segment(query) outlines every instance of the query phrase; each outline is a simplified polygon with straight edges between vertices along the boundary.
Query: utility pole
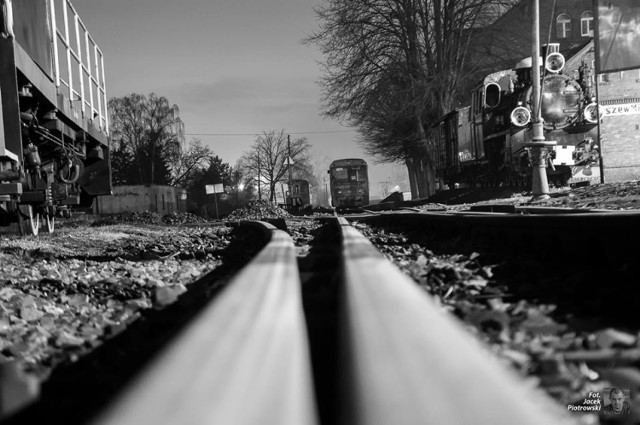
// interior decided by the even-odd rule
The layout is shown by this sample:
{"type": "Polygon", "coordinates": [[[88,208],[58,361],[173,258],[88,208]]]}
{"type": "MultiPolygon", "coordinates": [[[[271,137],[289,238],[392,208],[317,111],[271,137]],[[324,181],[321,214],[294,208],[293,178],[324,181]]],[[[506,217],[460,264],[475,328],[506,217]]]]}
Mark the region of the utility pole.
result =
{"type": "MultiPolygon", "coordinates": [[[[289,189],[289,196],[291,204],[292,207],[293,205],[293,192],[292,179],[291,158],[290,139],[290,135],[287,136],[288,149],[287,158],[288,173],[288,177],[289,183],[288,181],[289,189]]],[[[287,200],[285,198],[285,203],[287,203],[288,204],[287,200]]]]}
{"type": "Polygon", "coordinates": [[[328,187],[326,177],[323,177],[323,179],[325,190],[325,200],[328,207],[329,205],[329,198],[328,187]]]}
{"type": "Polygon", "coordinates": [[[546,171],[547,163],[549,156],[549,148],[556,145],[557,141],[545,141],[543,122],[541,114],[540,44],[540,31],[539,0],[532,0],[533,5],[532,10],[532,82],[533,86],[532,95],[532,141],[524,145],[530,148],[530,156],[532,167],[532,200],[549,199],[549,189],[546,171]]]}
{"type": "Polygon", "coordinates": [[[258,179],[257,177],[258,183],[258,190],[259,200],[261,200],[261,172],[259,150],[258,152],[258,156],[257,160],[258,168],[258,179]]]}
{"type": "Polygon", "coordinates": [[[213,197],[214,196],[215,209],[216,213],[216,219],[219,219],[218,205],[217,202],[217,194],[214,189],[213,197]]]}
{"type": "Polygon", "coordinates": [[[380,188],[382,196],[383,199],[387,197],[388,195],[388,187],[390,182],[388,181],[382,181],[377,183],[380,188]]]}

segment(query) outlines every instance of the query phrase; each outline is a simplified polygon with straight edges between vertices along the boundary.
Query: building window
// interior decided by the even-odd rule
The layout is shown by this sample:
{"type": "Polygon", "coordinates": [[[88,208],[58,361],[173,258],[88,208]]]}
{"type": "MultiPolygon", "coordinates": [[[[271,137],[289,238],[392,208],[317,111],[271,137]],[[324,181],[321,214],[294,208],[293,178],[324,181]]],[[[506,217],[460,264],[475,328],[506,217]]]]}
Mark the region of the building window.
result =
{"type": "Polygon", "coordinates": [[[581,16],[581,37],[594,37],[593,22],[593,13],[589,11],[584,11],[581,16]]]}
{"type": "Polygon", "coordinates": [[[571,34],[571,18],[568,14],[564,13],[558,16],[556,20],[556,26],[557,36],[559,39],[563,39],[570,38],[571,34]]]}

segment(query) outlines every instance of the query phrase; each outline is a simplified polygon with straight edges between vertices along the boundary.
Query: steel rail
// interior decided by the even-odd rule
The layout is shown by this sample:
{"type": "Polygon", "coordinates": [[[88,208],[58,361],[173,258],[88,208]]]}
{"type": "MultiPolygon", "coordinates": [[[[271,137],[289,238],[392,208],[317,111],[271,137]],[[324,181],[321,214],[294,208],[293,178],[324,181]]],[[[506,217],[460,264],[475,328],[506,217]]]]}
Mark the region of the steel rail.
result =
{"type": "MultiPolygon", "coordinates": [[[[335,382],[335,414],[327,415],[339,425],[453,425],[473,423],[534,425],[574,423],[573,419],[539,389],[535,388],[501,363],[454,318],[441,310],[428,294],[388,261],[373,245],[343,218],[328,218],[339,230],[341,244],[334,247],[341,253],[338,264],[339,310],[337,324],[339,331],[337,369],[335,382]]],[[[229,284],[216,300],[202,312],[193,325],[150,365],[93,424],[252,424],[316,425],[321,422],[312,380],[312,365],[301,299],[300,277],[293,242],[285,232],[261,222],[271,237],[269,243],[229,284]]],[[[328,347],[317,347],[325,357],[333,355],[328,347]]]]}
{"type": "Polygon", "coordinates": [[[424,291],[383,257],[379,251],[343,218],[340,219],[343,242],[344,275],[342,319],[343,335],[340,341],[345,345],[342,376],[343,400],[341,409],[342,423],[352,425],[413,425],[417,424],[442,425],[466,424],[523,425],[574,423],[568,416],[563,415],[560,408],[538,390],[534,390],[502,365],[478,342],[474,341],[458,322],[442,312],[424,291]]]}
{"type": "Polygon", "coordinates": [[[308,342],[301,300],[300,281],[292,239],[284,232],[266,223],[258,223],[270,236],[269,242],[251,262],[229,283],[227,288],[195,319],[195,323],[164,352],[135,381],[94,423],[120,425],[161,424],[176,425],[227,424],[239,425],[248,424],[313,425],[318,423],[313,389],[308,342]]]}
{"type": "Polygon", "coordinates": [[[622,259],[635,260],[637,256],[637,242],[640,238],[640,211],[591,211],[572,214],[563,209],[548,209],[517,213],[460,211],[456,212],[395,212],[349,218],[372,224],[397,225],[412,231],[419,231],[428,235],[433,240],[457,240],[465,243],[477,250],[487,250],[500,252],[510,257],[525,254],[563,261],[583,258],[586,253],[607,263],[618,262],[622,259]],[[563,252],[561,257],[555,254],[563,252]]]}

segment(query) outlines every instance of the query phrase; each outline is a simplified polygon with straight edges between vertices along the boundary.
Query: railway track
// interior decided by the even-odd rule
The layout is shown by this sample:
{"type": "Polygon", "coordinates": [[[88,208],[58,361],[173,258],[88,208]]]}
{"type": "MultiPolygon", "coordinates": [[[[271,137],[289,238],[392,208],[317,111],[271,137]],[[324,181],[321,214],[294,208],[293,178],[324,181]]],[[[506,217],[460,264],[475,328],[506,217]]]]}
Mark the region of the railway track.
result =
{"type": "MultiPolygon", "coordinates": [[[[304,232],[290,232],[304,243],[297,246],[286,231],[262,222],[251,223],[253,242],[263,237],[267,244],[217,294],[211,302],[200,301],[199,313],[152,359],[99,414],[90,420],[96,424],[184,423],[275,424],[370,424],[563,423],[572,422],[554,403],[502,365],[454,319],[444,313],[425,292],[387,260],[374,246],[343,218],[323,218],[303,226],[304,232]]],[[[411,213],[351,216],[351,220],[413,230],[446,247],[453,240],[503,255],[525,239],[521,254],[547,259],[555,258],[539,248],[550,245],[549,228],[558,239],[586,227],[600,235],[594,242],[605,244],[622,228],[631,239],[638,231],[638,217],[636,213],[618,214],[538,214],[522,211],[515,213],[415,214],[411,213]]],[[[631,241],[603,250],[608,265],[620,264],[633,257],[631,241]]],[[[556,253],[565,254],[567,244],[557,246],[556,253]]],[[[283,220],[273,223],[283,228],[283,220]]]]}

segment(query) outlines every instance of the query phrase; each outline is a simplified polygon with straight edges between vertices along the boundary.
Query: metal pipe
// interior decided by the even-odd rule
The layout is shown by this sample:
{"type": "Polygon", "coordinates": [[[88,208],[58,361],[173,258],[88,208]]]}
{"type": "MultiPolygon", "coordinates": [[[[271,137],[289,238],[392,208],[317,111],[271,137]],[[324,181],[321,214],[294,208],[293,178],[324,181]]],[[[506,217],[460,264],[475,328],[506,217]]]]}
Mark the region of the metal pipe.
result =
{"type": "Polygon", "coordinates": [[[60,169],[58,174],[61,181],[62,181],[66,184],[72,184],[76,182],[80,176],[80,166],[76,164],[77,165],[70,166],[69,168],[69,172],[70,176],[67,178],[64,174],[64,168],[60,169]]]}
{"type": "Polygon", "coordinates": [[[68,2],[65,0],[63,2],[63,11],[64,33],[64,43],[66,48],[67,66],[67,79],[69,91],[69,98],[70,106],[72,106],[73,96],[74,91],[73,88],[73,80],[71,60],[71,52],[69,30],[69,23],[67,7],[68,2]]]}
{"type": "MultiPolygon", "coordinates": [[[[91,64],[91,56],[89,35],[87,30],[85,29],[84,33],[85,37],[85,54],[86,66],[84,69],[87,74],[88,79],[90,104],[89,119],[94,120],[94,107],[93,84],[93,78],[91,64]]],[[[98,127],[101,125],[98,123],[98,127]]]]}
{"type": "MultiPolygon", "coordinates": [[[[287,156],[288,175],[289,195],[290,205],[292,208],[293,204],[293,192],[292,179],[291,158],[290,137],[288,134],[287,139],[288,147],[287,156]]],[[[288,203],[286,198],[284,203],[288,203]]]]}
{"type": "Polygon", "coordinates": [[[543,122],[541,114],[541,108],[540,49],[540,33],[539,0],[532,0],[532,123],[532,141],[526,145],[530,147],[530,154],[532,169],[532,190],[533,200],[544,199],[549,199],[549,188],[547,178],[546,169],[548,158],[548,146],[553,146],[557,142],[545,141],[543,122]]]}
{"type": "Polygon", "coordinates": [[[543,128],[542,128],[540,104],[540,94],[541,90],[540,83],[540,42],[539,27],[540,23],[539,16],[539,0],[533,0],[532,15],[533,15],[532,30],[532,105],[533,139],[535,141],[544,140],[543,128]]]}
{"type": "Polygon", "coordinates": [[[54,64],[55,80],[56,88],[60,87],[60,75],[59,56],[58,43],[59,33],[57,23],[55,4],[55,0],[50,0],[50,10],[52,34],[54,64]]]}
{"type": "Polygon", "coordinates": [[[85,116],[85,90],[84,81],[82,52],[81,45],[79,27],[79,19],[78,15],[74,13],[74,24],[78,65],[78,75],[80,86],[80,92],[79,94],[81,105],[80,109],[82,118],[85,116]]]}
{"type": "MultiPolygon", "coordinates": [[[[603,160],[603,149],[601,129],[600,105],[599,88],[599,78],[598,69],[594,69],[595,91],[596,102],[597,108],[596,107],[597,124],[597,136],[598,154],[598,158],[600,174],[600,183],[605,183],[604,167],[603,160]]],[[[596,52],[597,56],[600,53],[596,52]]],[[[599,43],[593,43],[597,45],[599,43]]]]}

